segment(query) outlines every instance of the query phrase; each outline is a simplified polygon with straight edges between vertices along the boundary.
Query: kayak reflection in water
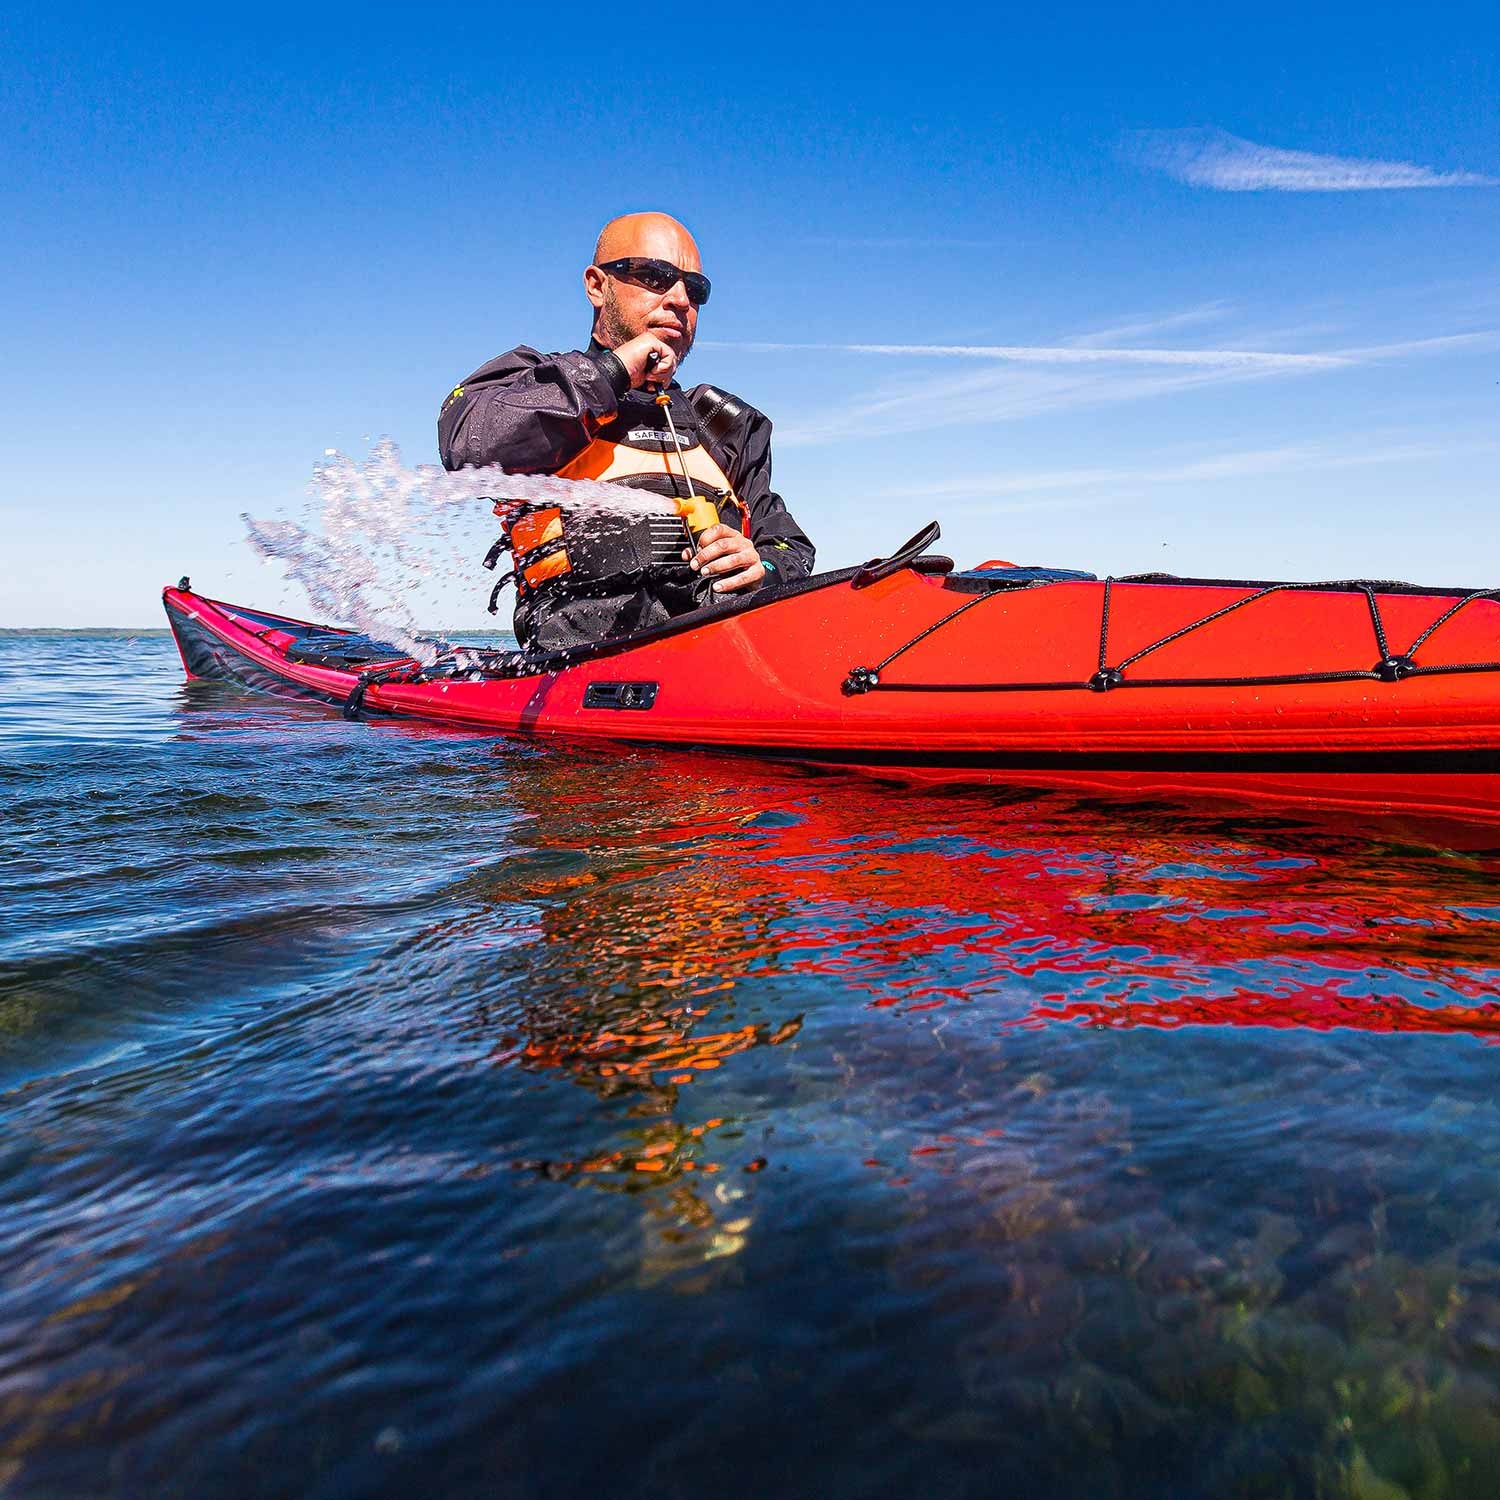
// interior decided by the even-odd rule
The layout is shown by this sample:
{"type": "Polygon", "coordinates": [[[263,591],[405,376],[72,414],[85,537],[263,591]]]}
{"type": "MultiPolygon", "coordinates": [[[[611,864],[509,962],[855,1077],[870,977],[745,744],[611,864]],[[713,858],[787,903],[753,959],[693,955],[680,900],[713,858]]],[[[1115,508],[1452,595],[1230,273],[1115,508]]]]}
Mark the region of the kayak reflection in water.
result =
{"type": "Polygon", "coordinates": [[[693,345],[699,311],[711,292],[695,242],[683,225],[663,213],[637,213],[614,219],[604,227],[583,277],[594,320],[587,349],[546,355],[524,344],[482,366],[448,394],[439,417],[439,448],[446,468],[498,465],[513,473],[607,480],[659,496],[669,504],[636,513],[581,517],[561,507],[497,499],[503,532],[487,563],[509,550],[513,566],[494,590],[515,582],[515,631],[523,645],[558,651],[649,628],[715,601],[810,575],[815,548],[771,488],[770,419],[712,385],[683,389],[673,377],[693,345]]]}

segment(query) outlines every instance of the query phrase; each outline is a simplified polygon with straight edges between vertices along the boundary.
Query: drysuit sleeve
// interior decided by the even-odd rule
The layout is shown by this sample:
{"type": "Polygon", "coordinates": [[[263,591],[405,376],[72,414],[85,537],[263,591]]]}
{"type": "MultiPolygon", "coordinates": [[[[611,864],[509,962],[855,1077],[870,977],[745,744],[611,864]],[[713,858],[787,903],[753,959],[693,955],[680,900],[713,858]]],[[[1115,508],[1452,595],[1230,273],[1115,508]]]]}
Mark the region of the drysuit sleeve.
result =
{"type": "Polygon", "coordinates": [[[484,365],[448,395],[439,413],[438,432],[440,457],[448,470],[497,464],[512,473],[552,473],[568,464],[616,414],[618,401],[629,388],[629,374],[612,352],[544,354],[522,345],[484,365]]]}
{"type": "Polygon", "coordinates": [[[808,577],[814,570],[815,548],[771,486],[771,420],[762,413],[746,404],[742,413],[718,445],[720,452],[717,456],[736,493],[749,512],[750,536],[764,560],[772,564],[777,582],[790,582],[808,577]]]}

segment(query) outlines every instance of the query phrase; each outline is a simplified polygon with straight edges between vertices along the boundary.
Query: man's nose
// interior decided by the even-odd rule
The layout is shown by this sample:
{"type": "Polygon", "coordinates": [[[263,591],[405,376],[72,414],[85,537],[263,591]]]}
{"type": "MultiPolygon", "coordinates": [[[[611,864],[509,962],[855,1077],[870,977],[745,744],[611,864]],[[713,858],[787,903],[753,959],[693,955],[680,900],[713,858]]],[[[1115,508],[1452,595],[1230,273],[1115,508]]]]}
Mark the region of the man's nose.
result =
{"type": "Polygon", "coordinates": [[[690,305],[690,300],[687,293],[684,279],[680,278],[668,289],[663,298],[663,305],[668,306],[685,311],[690,305]]]}

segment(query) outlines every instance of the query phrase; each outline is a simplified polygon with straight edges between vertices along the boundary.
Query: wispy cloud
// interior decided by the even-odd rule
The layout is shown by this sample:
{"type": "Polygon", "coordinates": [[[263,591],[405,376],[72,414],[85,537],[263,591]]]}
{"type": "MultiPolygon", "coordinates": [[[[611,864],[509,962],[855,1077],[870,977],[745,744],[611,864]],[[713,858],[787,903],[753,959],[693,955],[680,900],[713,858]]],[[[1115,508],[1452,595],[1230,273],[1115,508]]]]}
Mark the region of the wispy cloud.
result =
{"type": "Polygon", "coordinates": [[[1302,353],[1276,350],[1108,347],[759,342],[703,344],[748,353],[820,353],[990,365],[946,378],[931,370],[916,378],[910,369],[823,412],[807,414],[777,427],[779,445],[804,446],[844,440],[861,433],[890,436],[964,425],[987,425],[1036,418],[1074,409],[1126,403],[1191,392],[1210,385],[1293,378],[1349,370],[1392,360],[1458,354],[1500,347],[1500,331],[1486,330],[1365,347],[1302,353]]]}
{"type": "Polygon", "coordinates": [[[1500,348],[1500,330],[1480,330],[1471,332],[1409,340],[1340,351],[1346,357],[1355,362],[1361,362],[1402,357],[1451,354],[1465,351],[1484,352],[1500,348]]]}
{"type": "Polygon", "coordinates": [[[1191,458],[1165,458],[1129,466],[1075,467],[1025,472],[1009,470],[952,477],[933,482],[911,481],[871,494],[920,495],[934,499],[983,497],[987,504],[969,509],[1009,511],[1033,508],[1006,498],[1013,496],[1047,496],[1036,504],[1050,504],[1057,495],[1072,495],[1078,503],[1091,503],[1094,492],[1104,490],[1116,495],[1164,485],[1207,484],[1285,473],[1311,473],[1440,461],[1457,456],[1500,453],[1500,439],[1371,442],[1367,433],[1334,442],[1295,444],[1226,452],[1191,458]]]}
{"type": "Polygon", "coordinates": [[[1307,354],[1229,349],[1106,348],[1073,345],[1035,346],[851,343],[731,342],[701,341],[700,346],[756,353],[817,352],[920,358],[952,358],[1039,365],[1128,365],[1171,366],[1212,369],[1330,369],[1352,362],[1339,354],[1307,354]]]}
{"type": "Polygon", "coordinates": [[[804,446],[843,440],[856,433],[905,434],[960,425],[989,424],[1035,418],[1070,409],[1143,400],[1216,383],[1302,376],[1341,369],[1356,362],[1340,354],[1230,349],[1076,347],[1070,345],[1026,346],[763,342],[718,345],[750,353],[824,353],[987,364],[992,367],[945,378],[932,373],[915,382],[904,370],[900,380],[866,392],[830,410],[777,426],[780,446],[804,446]]]}
{"type": "Polygon", "coordinates": [[[1065,341],[1069,346],[1084,347],[1109,346],[1152,335],[1165,331],[1220,320],[1228,314],[1229,303],[1221,299],[1174,313],[1119,323],[1106,328],[1070,337],[1065,341]]]}
{"type": "Polygon", "coordinates": [[[1216,129],[1140,131],[1131,136],[1132,152],[1146,164],[1190,185],[1225,191],[1346,192],[1351,191],[1500,186],[1500,178],[1469,171],[1440,171],[1408,162],[1343,157],[1265,146],[1216,129]]]}
{"type": "Polygon", "coordinates": [[[980,426],[1038,418],[1070,410],[1146,400],[1224,383],[1289,378],[1323,372],[1325,364],[1226,364],[1151,368],[1101,363],[1062,369],[1005,364],[947,379],[932,376],[916,381],[907,376],[821,412],[778,425],[778,445],[794,447],[844,441],[859,434],[898,435],[958,426],[980,426]]]}

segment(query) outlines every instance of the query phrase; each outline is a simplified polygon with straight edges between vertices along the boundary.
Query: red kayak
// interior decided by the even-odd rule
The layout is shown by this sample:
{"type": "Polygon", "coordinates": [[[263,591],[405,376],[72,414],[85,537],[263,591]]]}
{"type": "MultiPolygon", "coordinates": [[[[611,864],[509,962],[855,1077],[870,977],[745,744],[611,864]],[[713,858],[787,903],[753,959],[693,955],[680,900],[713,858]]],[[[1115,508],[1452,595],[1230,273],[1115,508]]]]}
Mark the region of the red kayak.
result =
{"type": "Polygon", "coordinates": [[[1118,579],[992,563],[963,572],[922,552],[935,527],[889,558],[696,612],[666,626],[576,652],[545,655],[442,647],[430,664],[355,633],[207,599],[182,582],[163,596],[187,674],[343,705],[345,712],[404,716],[493,732],[703,748],[852,767],[910,778],[995,782],[1182,796],[1231,796],[1500,821],[1500,590],[1445,589],[1360,580],[1310,584],[1140,576],[1118,579]]]}

